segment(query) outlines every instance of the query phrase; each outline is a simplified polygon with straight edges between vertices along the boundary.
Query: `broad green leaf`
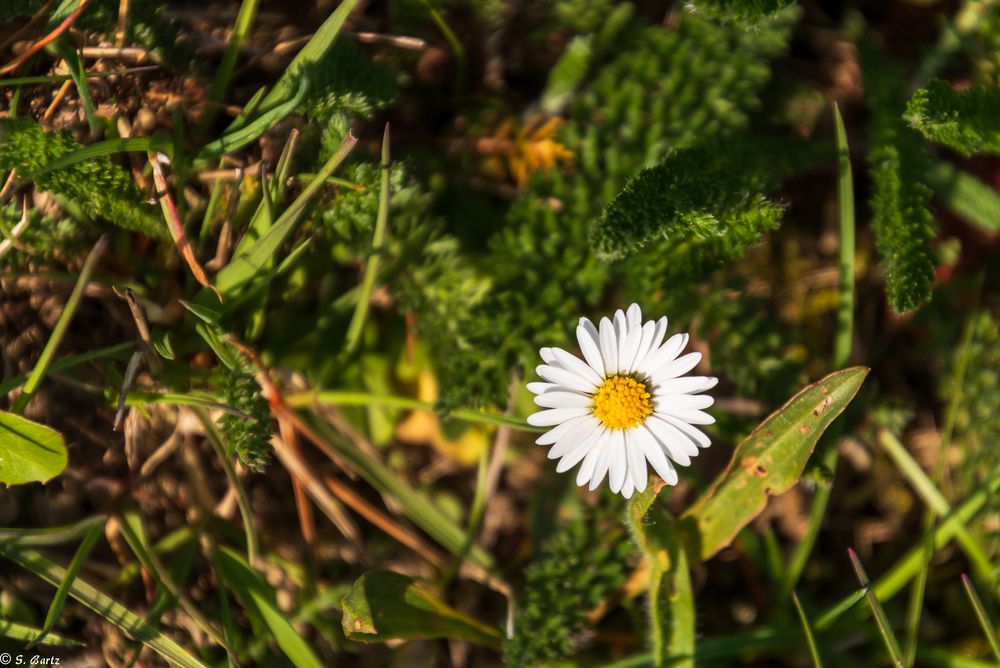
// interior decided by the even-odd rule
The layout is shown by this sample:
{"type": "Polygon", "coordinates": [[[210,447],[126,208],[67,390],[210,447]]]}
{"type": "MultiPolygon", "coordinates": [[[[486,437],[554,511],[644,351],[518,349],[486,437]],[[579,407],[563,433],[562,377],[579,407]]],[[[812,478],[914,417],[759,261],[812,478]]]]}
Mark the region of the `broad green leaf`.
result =
{"type": "Polygon", "coordinates": [[[866,367],[852,367],[831,374],[802,390],[756,428],[736,449],[727,467],[706,491],[680,518],[678,528],[689,558],[696,561],[707,560],[731,542],[740,530],[763,510],[769,497],[782,494],[797,482],[820,436],[854,397],[869,371],[866,367]]]}
{"type": "Polygon", "coordinates": [[[322,663],[309,645],[296,631],[289,620],[288,616],[277,607],[273,589],[246,561],[243,556],[228,548],[222,546],[212,558],[220,577],[240,598],[245,606],[256,611],[264,621],[281,650],[297,668],[322,668],[322,663]]]}
{"type": "Polygon", "coordinates": [[[660,489],[651,484],[645,491],[637,495],[629,505],[628,522],[635,542],[644,554],[649,569],[648,594],[649,633],[653,662],[656,667],[669,665],[679,668],[693,668],[695,652],[695,612],[687,559],[677,537],[675,523],[664,508],[652,508],[660,489]]]}
{"type": "Polygon", "coordinates": [[[396,639],[426,639],[441,638],[462,639],[498,649],[503,637],[498,630],[472,619],[443,602],[428,585],[404,575],[384,570],[373,570],[360,577],[342,603],[344,633],[350,639],[371,642],[381,642],[396,639]]]}
{"type": "MultiPolygon", "coordinates": [[[[78,577],[72,581],[69,592],[71,596],[132,637],[148,646],[173,664],[185,668],[207,668],[204,664],[159,630],[144,621],[130,610],[95,588],[83,579],[78,577]]],[[[0,555],[13,561],[56,587],[65,579],[66,570],[51,561],[41,553],[9,544],[0,545],[0,555]]]]}
{"type": "Polygon", "coordinates": [[[0,412],[0,483],[7,485],[23,484],[33,482],[45,482],[60,474],[66,468],[68,457],[65,441],[59,433],[48,427],[11,413],[0,412]]]}

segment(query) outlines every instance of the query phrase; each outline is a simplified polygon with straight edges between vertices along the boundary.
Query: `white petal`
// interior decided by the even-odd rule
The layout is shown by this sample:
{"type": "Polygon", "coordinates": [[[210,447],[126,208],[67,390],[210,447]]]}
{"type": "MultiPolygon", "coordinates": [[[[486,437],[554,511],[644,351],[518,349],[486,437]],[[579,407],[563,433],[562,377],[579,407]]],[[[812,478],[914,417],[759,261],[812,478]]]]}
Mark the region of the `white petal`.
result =
{"type": "Polygon", "coordinates": [[[599,374],[585,362],[572,354],[560,348],[553,348],[552,351],[560,365],[569,370],[586,379],[590,380],[596,385],[603,383],[603,377],[599,374]]]}
{"type": "MultiPolygon", "coordinates": [[[[592,405],[593,399],[583,394],[574,392],[556,391],[541,394],[535,397],[534,402],[539,406],[553,408],[588,407],[592,405]]],[[[698,408],[708,406],[685,406],[698,408]]]]}
{"type": "MultiPolygon", "coordinates": [[[[664,414],[672,416],[689,424],[698,425],[703,425],[714,424],[716,420],[713,416],[700,410],[690,409],[672,409],[668,408],[662,411],[664,414]]],[[[657,412],[661,412],[658,408],[657,412]]]]}
{"type": "Polygon", "coordinates": [[[608,471],[613,457],[613,452],[615,448],[616,444],[613,438],[611,440],[604,443],[601,453],[597,461],[589,483],[589,488],[592,492],[600,485],[608,471]]]}
{"type": "Polygon", "coordinates": [[[718,379],[714,377],[700,376],[686,376],[667,380],[657,385],[657,392],[661,394],[677,395],[697,393],[709,390],[717,385],[718,379]]]}
{"type": "Polygon", "coordinates": [[[681,420],[669,415],[662,415],[663,419],[676,427],[695,442],[700,448],[708,448],[711,444],[711,439],[703,432],[697,428],[681,420]]]}
{"type": "Polygon", "coordinates": [[[619,309],[615,313],[613,321],[617,340],[617,358],[616,373],[621,373],[624,371],[625,355],[625,343],[629,332],[629,328],[623,311],[619,309]]]}
{"type": "Polygon", "coordinates": [[[542,347],[539,351],[540,357],[548,364],[555,364],[556,360],[555,356],[553,354],[553,349],[548,347],[542,347]]]}
{"type": "Polygon", "coordinates": [[[667,458],[663,450],[652,433],[645,426],[641,426],[636,432],[638,437],[636,440],[641,447],[644,455],[660,478],[669,484],[676,484],[678,477],[676,470],[667,458]]]}
{"type": "MultiPolygon", "coordinates": [[[[705,395],[688,395],[660,394],[658,393],[654,399],[655,410],[665,412],[673,412],[674,409],[702,409],[710,407],[714,402],[713,396],[705,395]]],[[[549,395],[543,395],[535,399],[537,404],[541,398],[549,395]]],[[[581,405],[579,404],[569,404],[572,405],[581,405]]]]}
{"type": "Polygon", "coordinates": [[[616,436],[614,444],[614,451],[610,460],[609,473],[609,480],[610,488],[613,493],[619,493],[624,483],[628,467],[628,463],[624,431],[622,430],[616,430],[616,436]]]}
{"type": "Polygon", "coordinates": [[[689,466],[691,462],[690,441],[679,432],[671,425],[662,420],[657,419],[652,415],[645,423],[660,445],[671,459],[682,466],[689,466]]]}
{"type": "Polygon", "coordinates": [[[643,328],[630,326],[622,348],[620,359],[621,370],[626,373],[631,373],[634,369],[635,358],[643,336],[643,328]]]}
{"type": "Polygon", "coordinates": [[[626,312],[626,317],[630,330],[634,328],[635,329],[641,327],[642,323],[641,309],[637,303],[633,303],[628,308],[626,312]]]}
{"type": "Polygon", "coordinates": [[[599,421],[591,416],[585,416],[584,420],[575,424],[572,429],[560,437],[547,454],[548,459],[559,459],[576,448],[581,443],[587,441],[601,425],[599,421]]]}
{"type": "Polygon", "coordinates": [[[703,355],[699,352],[693,352],[682,356],[650,372],[655,382],[661,383],[669,379],[675,378],[684,374],[692,370],[700,361],[703,355]]]}
{"type": "Polygon", "coordinates": [[[630,471],[626,472],[625,482],[622,488],[621,493],[624,498],[630,499],[633,494],[635,490],[635,484],[632,478],[630,471]]]}
{"type": "Polygon", "coordinates": [[[591,368],[601,376],[605,375],[604,361],[601,355],[599,344],[599,334],[597,330],[589,320],[582,318],[581,323],[576,329],[577,339],[584,357],[591,368]]]}
{"type": "Polygon", "coordinates": [[[651,375],[661,367],[675,359],[687,344],[689,337],[686,333],[679,333],[669,338],[663,345],[656,349],[651,350],[639,368],[644,373],[651,375]]]}
{"type": "Polygon", "coordinates": [[[607,430],[604,426],[599,424],[598,428],[587,437],[581,441],[565,455],[560,459],[555,470],[560,473],[567,471],[578,463],[590,452],[594,449],[600,446],[603,441],[607,430]]]}
{"type": "Polygon", "coordinates": [[[655,333],[656,325],[651,321],[647,321],[642,328],[639,343],[630,363],[627,368],[630,373],[635,371],[639,362],[646,356],[655,333]]]}
{"type": "Polygon", "coordinates": [[[571,431],[578,425],[588,420],[588,418],[597,420],[590,415],[582,415],[559,424],[536,439],[536,444],[543,445],[554,444],[571,431]]]}
{"type": "Polygon", "coordinates": [[[539,382],[529,382],[527,385],[527,389],[534,394],[541,394],[545,392],[563,388],[555,383],[539,382]]]}
{"type": "Polygon", "coordinates": [[[614,328],[610,320],[606,317],[601,319],[599,333],[600,348],[607,376],[617,372],[618,363],[617,358],[617,352],[618,346],[614,328]]]}
{"type": "Polygon", "coordinates": [[[553,426],[575,417],[583,415],[589,415],[590,411],[586,408],[560,408],[540,411],[532,414],[527,417],[527,422],[534,426],[553,426]]]}
{"type": "Polygon", "coordinates": [[[569,389],[581,392],[591,392],[595,389],[595,385],[590,381],[569,370],[549,365],[539,365],[536,369],[536,373],[541,377],[548,381],[562,385],[569,389]]]}
{"type": "Polygon", "coordinates": [[[647,467],[646,460],[641,446],[636,437],[637,430],[632,430],[625,434],[625,444],[628,462],[628,477],[639,491],[644,491],[647,483],[647,467]]]}
{"type": "Polygon", "coordinates": [[[676,442],[680,443],[689,457],[696,457],[699,453],[698,445],[696,441],[678,428],[675,424],[666,419],[666,415],[654,413],[653,417],[657,418],[664,424],[667,429],[673,433],[676,438],[676,442]]]}
{"type": "Polygon", "coordinates": [[[576,482],[578,486],[583,486],[589,482],[599,459],[604,450],[608,446],[608,442],[600,442],[588,451],[578,472],[576,482]]]}

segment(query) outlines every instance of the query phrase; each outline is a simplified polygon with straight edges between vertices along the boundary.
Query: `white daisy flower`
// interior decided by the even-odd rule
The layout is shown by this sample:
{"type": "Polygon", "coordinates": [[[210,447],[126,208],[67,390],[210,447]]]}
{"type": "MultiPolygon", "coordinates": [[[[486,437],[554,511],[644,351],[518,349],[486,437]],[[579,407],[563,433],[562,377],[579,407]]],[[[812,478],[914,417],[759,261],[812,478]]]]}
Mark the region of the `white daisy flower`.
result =
{"type": "Polygon", "coordinates": [[[667,484],[674,485],[679,479],[674,465],[688,466],[700,449],[710,446],[710,438],[693,425],[713,424],[714,418],[703,411],[714,403],[714,398],[700,393],[717,385],[717,377],[683,376],[697,366],[702,354],[694,352],[679,356],[689,341],[688,334],[677,334],[664,341],[668,318],[643,323],[639,306],[633,303],[625,313],[619,309],[612,320],[603,317],[598,328],[588,318],[581,318],[576,332],[584,360],[560,348],[543,348],[539,351],[544,363],[535,369],[544,382],[528,383],[528,389],[537,395],[534,402],[545,409],[528,416],[528,422],[534,426],[553,427],[535,442],[551,446],[547,457],[559,460],[556,471],[563,472],[582,462],[576,482],[595,490],[607,475],[611,490],[629,499],[636,490],[643,491],[647,484],[647,461],[667,484]]]}

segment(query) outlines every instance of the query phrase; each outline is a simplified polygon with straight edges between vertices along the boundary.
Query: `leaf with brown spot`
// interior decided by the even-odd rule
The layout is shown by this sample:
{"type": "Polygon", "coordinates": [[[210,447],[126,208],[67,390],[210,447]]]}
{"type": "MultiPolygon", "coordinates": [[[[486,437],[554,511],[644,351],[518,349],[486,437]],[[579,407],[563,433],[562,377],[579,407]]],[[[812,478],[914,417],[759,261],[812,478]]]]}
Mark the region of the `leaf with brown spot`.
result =
{"type": "Polygon", "coordinates": [[[800,391],[752,432],[736,449],[729,464],[709,488],[680,518],[678,529],[688,557],[694,562],[707,560],[731,542],[740,530],[756,517],[765,507],[769,496],[784,493],[798,481],[819,438],[829,425],[853,399],[869,371],[867,367],[853,367],[833,373],[800,391]]]}
{"type": "Polygon", "coordinates": [[[495,628],[482,623],[456,610],[440,599],[428,584],[401,574],[385,570],[373,570],[361,576],[341,604],[343,615],[342,623],[345,634],[349,639],[367,642],[383,642],[396,639],[420,639],[443,638],[462,639],[498,649],[503,635],[495,628]]]}

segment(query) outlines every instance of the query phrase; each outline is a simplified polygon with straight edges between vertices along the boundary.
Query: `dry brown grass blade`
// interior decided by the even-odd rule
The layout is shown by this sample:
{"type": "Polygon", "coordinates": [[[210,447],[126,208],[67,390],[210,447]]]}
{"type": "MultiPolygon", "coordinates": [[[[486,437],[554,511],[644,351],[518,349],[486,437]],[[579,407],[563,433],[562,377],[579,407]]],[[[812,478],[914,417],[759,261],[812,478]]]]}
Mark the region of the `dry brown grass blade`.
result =
{"type": "Polygon", "coordinates": [[[56,40],[72,26],[74,22],[78,19],[89,0],[80,0],[78,7],[51,32],[33,44],[4,67],[0,68],[0,75],[6,75],[16,70],[29,59],[48,45],[56,40]]]}
{"type": "Polygon", "coordinates": [[[364,555],[364,545],[359,529],[342,506],[329,492],[300,453],[292,449],[283,439],[276,437],[271,439],[275,453],[278,459],[294,479],[300,480],[305,489],[316,504],[346,538],[353,543],[360,552],[364,555]]]}
{"type": "Polygon", "coordinates": [[[436,567],[442,567],[445,563],[443,556],[413,532],[398,523],[386,514],[372,505],[348,486],[344,484],[331,475],[325,474],[323,478],[328,488],[343,502],[364,518],[390,536],[420,555],[428,562],[436,567]]]}
{"type": "MultiPolygon", "coordinates": [[[[292,476],[293,492],[302,536],[307,545],[312,546],[315,542],[316,536],[315,521],[307,493],[301,480],[296,476],[292,476]]],[[[282,439],[286,446],[296,454],[301,455],[296,432],[286,420],[278,418],[279,429],[282,439]]]]}
{"type": "Polygon", "coordinates": [[[29,20],[26,24],[12,34],[0,44],[0,51],[5,50],[12,45],[18,42],[25,33],[36,25],[45,14],[53,0],[48,0],[29,20]]]}
{"type": "Polygon", "coordinates": [[[195,256],[179,216],[168,185],[160,163],[160,155],[150,152],[148,157],[153,173],[156,196],[161,205],[172,237],[195,278],[202,285],[213,291],[221,302],[223,301],[221,293],[209,280],[207,275],[195,256]]]}

